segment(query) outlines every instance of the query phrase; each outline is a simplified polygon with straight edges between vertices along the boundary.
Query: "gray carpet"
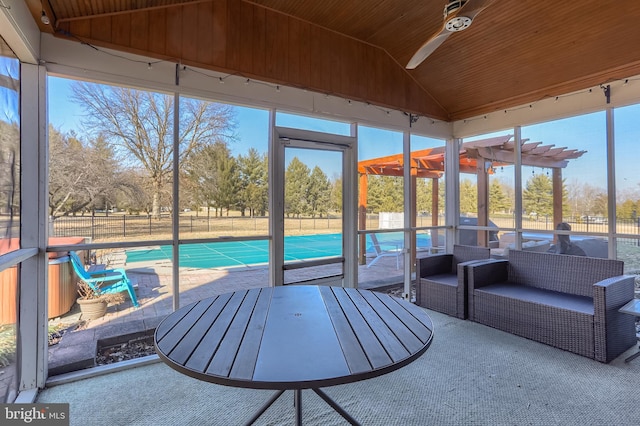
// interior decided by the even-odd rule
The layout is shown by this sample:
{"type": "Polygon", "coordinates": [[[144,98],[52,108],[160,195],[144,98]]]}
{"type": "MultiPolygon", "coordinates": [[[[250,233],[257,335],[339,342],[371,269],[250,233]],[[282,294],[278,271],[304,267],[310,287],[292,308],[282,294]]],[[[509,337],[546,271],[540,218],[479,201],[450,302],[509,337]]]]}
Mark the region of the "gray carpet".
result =
{"type": "MultiPolygon", "coordinates": [[[[624,358],[636,351],[635,346],[610,364],[601,363],[477,324],[430,312],[435,324],[434,342],[423,356],[408,366],[386,375],[358,383],[325,388],[326,393],[364,425],[621,425],[638,424],[640,417],[638,390],[640,383],[640,358],[625,365],[624,358]]],[[[39,394],[38,403],[70,402],[71,425],[242,425],[274,392],[266,390],[237,389],[201,382],[178,373],[161,363],[145,366],[49,388],[39,394]]],[[[311,391],[302,391],[304,425],[342,425],[347,423],[311,391]]],[[[255,425],[294,425],[293,393],[289,390],[260,418],[255,425]]]]}

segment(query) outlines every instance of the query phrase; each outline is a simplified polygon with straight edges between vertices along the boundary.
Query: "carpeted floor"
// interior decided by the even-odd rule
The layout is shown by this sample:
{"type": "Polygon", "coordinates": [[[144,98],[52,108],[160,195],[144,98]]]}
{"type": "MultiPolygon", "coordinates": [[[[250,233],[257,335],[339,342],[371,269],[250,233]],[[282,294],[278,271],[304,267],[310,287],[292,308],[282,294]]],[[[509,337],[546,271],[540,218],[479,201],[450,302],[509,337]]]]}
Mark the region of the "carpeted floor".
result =
{"type": "MultiPolygon", "coordinates": [[[[601,363],[477,324],[430,312],[435,325],[434,343],[423,356],[408,366],[384,376],[357,383],[326,388],[325,392],[364,425],[564,425],[626,425],[639,423],[638,387],[640,382],[640,358],[627,364],[623,360],[638,349],[632,348],[610,364],[601,363]]],[[[39,393],[38,403],[69,402],[71,425],[85,426],[98,425],[217,425],[226,426],[243,424],[272,395],[272,391],[231,388],[202,382],[178,373],[161,363],[145,366],[49,388],[39,393]]],[[[304,425],[330,426],[348,424],[311,391],[302,391],[304,425]]],[[[259,419],[256,425],[294,425],[293,393],[289,390],[259,419]]]]}

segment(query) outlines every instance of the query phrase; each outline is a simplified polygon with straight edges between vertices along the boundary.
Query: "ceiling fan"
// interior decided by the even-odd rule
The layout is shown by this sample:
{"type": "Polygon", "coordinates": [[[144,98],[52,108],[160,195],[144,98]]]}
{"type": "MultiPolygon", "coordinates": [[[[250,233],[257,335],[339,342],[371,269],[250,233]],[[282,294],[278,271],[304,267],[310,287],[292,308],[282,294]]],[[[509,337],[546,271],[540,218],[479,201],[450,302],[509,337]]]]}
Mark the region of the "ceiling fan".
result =
{"type": "Polygon", "coordinates": [[[419,65],[445,41],[452,33],[462,31],[468,28],[477,15],[491,4],[495,0],[451,0],[444,6],[444,22],[442,28],[424,43],[413,56],[406,66],[407,69],[414,69],[419,65]]]}

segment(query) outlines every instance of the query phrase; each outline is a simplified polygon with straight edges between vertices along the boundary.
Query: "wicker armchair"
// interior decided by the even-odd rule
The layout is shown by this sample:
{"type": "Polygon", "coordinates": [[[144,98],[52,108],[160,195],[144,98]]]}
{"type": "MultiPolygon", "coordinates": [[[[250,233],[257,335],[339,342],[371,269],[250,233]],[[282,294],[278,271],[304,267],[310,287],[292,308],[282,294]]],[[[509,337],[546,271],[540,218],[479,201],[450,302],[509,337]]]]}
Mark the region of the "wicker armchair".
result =
{"type": "Polygon", "coordinates": [[[440,312],[463,319],[467,319],[467,284],[465,267],[470,263],[490,258],[490,249],[476,246],[455,245],[452,254],[437,254],[417,259],[416,303],[420,306],[440,312]]]}

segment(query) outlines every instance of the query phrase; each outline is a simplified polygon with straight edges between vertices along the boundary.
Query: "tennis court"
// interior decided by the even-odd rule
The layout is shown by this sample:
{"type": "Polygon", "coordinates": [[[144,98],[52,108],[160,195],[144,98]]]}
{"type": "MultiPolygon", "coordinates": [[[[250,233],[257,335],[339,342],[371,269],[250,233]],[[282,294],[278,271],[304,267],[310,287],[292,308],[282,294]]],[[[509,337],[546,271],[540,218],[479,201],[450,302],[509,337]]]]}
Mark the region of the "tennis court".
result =
{"type": "MultiPolygon", "coordinates": [[[[184,267],[208,269],[213,268],[228,268],[268,264],[268,240],[253,240],[251,241],[234,241],[181,245],[179,255],[180,266],[184,267]]],[[[335,256],[340,256],[342,252],[342,243],[341,234],[316,234],[301,236],[285,236],[285,262],[335,256]]],[[[168,261],[172,259],[172,246],[159,246],[147,249],[126,251],[127,263],[168,261]]],[[[377,233],[378,242],[392,244],[402,240],[402,233],[377,233]]],[[[417,243],[419,247],[426,247],[430,244],[429,236],[419,234],[417,243]]],[[[370,237],[367,235],[367,253],[374,253],[370,237]]]]}

